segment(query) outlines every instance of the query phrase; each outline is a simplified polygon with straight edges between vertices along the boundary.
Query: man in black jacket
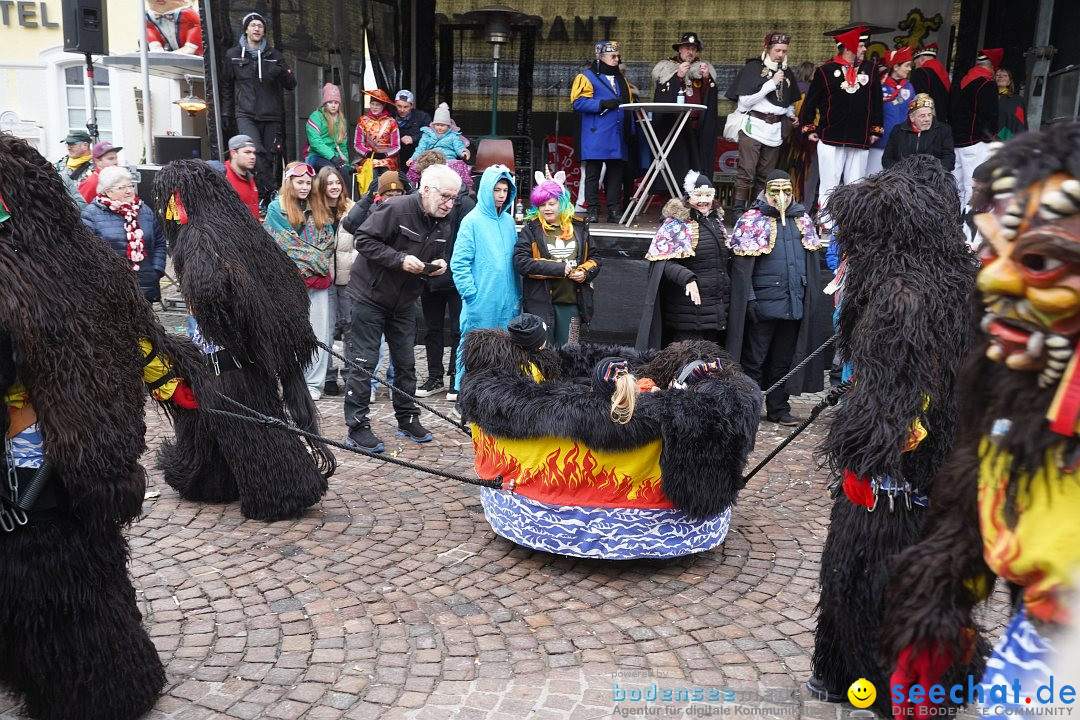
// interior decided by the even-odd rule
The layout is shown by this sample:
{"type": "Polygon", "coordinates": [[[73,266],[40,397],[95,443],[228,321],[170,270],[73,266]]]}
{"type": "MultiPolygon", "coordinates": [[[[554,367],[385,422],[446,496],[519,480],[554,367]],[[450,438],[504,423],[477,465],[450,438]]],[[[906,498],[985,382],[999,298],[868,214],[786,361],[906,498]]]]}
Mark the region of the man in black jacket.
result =
{"type": "Polygon", "coordinates": [[[999,47],[980,50],[975,64],[957,85],[953,85],[950,98],[951,106],[949,114],[956,154],[956,164],[953,174],[960,186],[962,206],[966,206],[971,197],[971,186],[973,170],[989,158],[991,143],[995,141],[998,130],[998,93],[994,74],[1003,59],[1004,50],[999,47]]]}
{"type": "Polygon", "coordinates": [[[951,127],[935,119],[935,103],[929,94],[919,93],[910,103],[908,111],[908,123],[901,123],[892,129],[882,156],[882,166],[886,169],[891,167],[902,159],[915,154],[926,154],[934,156],[939,160],[946,171],[952,172],[955,164],[955,157],[951,127]]]}
{"type": "MultiPolygon", "coordinates": [[[[456,203],[461,183],[460,177],[446,165],[432,165],[421,176],[420,193],[390,198],[377,205],[369,217],[353,234],[358,256],[351,272],[347,291],[354,302],[348,344],[356,360],[371,374],[376,366],[382,335],[386,337],[395,374],[395,387],[411,396],[416,392],[415,355],[415,303],[424,286],[425,277],[438,277],[447,271],[447,262],[440,256],[451,227],[448,217],[456,203]]],[[[373,452],[383,452],[384,444],[371,430],[368,415],[371,377],[364,373],[353,373],[348,380],[344,407],[349,444],[373,452]]],[[[410,398],[392,391],[392,398],[400,435],[418,442],[429,442],[433,436],[419,423],[417,406],[410,398]]]]}
{"type": "Polygon", "coordinates": [[[414,95],[409,89],[402,89],[395,94],[395,105],[397,112],[396,120],[398,124],[400,144],[399,161],[404,164],[411,158],[420,139],[422,129],[431,124],[433,118],[425,112],[416,108],[414,95]]]}
{"type": "Polygon", "coordinates": [[[284,136],[284,112],[282,89],[294,90],[297,83],[292,71],[281,52],[268,46],[265,20],[260,14],[253,12],[244,16],[239,44],[227,51],[221,74],[221,116],[234,122],[240,134],[250,136],[256,144],[257,158],[255,173],[261,201],[266,202],[278,186],[276,167],[284,136]]]}

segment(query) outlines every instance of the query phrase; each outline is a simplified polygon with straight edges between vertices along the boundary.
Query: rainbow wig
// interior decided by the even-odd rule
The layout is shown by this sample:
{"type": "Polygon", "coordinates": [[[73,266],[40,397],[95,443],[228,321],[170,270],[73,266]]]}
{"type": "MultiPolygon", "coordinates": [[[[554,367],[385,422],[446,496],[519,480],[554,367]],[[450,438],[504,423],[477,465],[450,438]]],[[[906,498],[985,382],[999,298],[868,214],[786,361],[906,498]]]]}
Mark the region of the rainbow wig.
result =
{"type": "Polygon", "coordinates": [[[558,198],[559,204],[558,225],[561,229],[560,238],[565,239],[573,234],[572,222],[574,213],[574,209],[569,192],[566,188],[552,180],[547,180],[534,186],[530,193],[530,199],[532,206],[526,214],[526,220],[538,219],[545,231],[553,230],[539,214],[539,206],[551,199],[558,198]]]}

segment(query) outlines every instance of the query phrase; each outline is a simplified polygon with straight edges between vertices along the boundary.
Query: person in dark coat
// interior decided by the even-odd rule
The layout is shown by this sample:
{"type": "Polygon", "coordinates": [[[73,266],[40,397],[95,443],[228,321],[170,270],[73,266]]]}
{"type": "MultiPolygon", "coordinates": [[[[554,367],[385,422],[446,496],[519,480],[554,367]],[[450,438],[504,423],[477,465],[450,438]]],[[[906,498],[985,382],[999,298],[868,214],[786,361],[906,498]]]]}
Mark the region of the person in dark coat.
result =
{"type": "Polygon", "coordinates": [[[665,219],[653,240],[646,257],[650,264],[645,301],[636,343],[637,349],[656,348],[681,340],[700,339],[722,343],[727,326],[730,295],[728,235],[722,223],[722,214],[714,208],[715,189],[707,177],[691,170],[683,183],[688,195],[687,205],[677,198],[669,201],[662,210],[665,219]]]}
{"type": "MultiPolygon", "coordinates": [[[[801,204],[792,204],[792,187],[790,175],[777,169],[768,177],[765,191],[737,221],[732,236],[731,302],[726,343],[728,351],[764,391],[827,339],[818,320],[824,297],[821,292],[819,251],[823,249],[811,219],[801,204]]],[[[801,422],[790,413],[789,395],[823,389],[824,366],[822,362],[812,364],[766,397],[767,419],[789,427],[801,422]]]]}
{"type": "Polygon", "coordinates": [[[962,206],[967,205],[971,197],[971,182],[974,169],[988,159],[999,129],[998,104],[998,92],[994,77],[995,70],[1003,58],[1004,50],[1000,48],[991,48],[980,51],[975,63],[958,85],[953,86],[950,98],[950,121],[956,153],[956,164],[953,174],[960,186],[962,206]]]}
{"type": "Polygon", "coordinates": [[[1018,95],[1016,89],[1012,71],[1004,67],[998,67],[995,73],[995,81],[998,91],[998,101],[999,129],[997,137],[1004,141],[1017,134],[1027,131],[1026,116],[1023,98],[1018,95]]]}
{"type": "Polygon", "coordinates": [[[877,66],[872,60],[864,60],[869,32],[861,26],[834,36],[838,52],[834,58],[818,67],[814,74],[800,109],[799,122],[802,131],[809,140],[816,142],[820,182],[818,195],[821,208],[825,208],[830,194],[839,184],[854,182],[865,176],[869,157],[868,149],[884,132],[881,84],[877,66]]]}
{"type": "Polygon", "coordinates": [[[600,271],[600,259],[592,253],[588,224],[573,217],[568,191],[563,187],[557,198],[550,198],[539,207],[530,210],[529,218],[520,231],[513,252],[514,269],[522,276],[522,312],[540,316],[547,325],[549,346],[563,345],[576,340],[574,326],[589,325],[593,310],[593,280],[600,271]]]}
{"type": "Polygon", "coordinates": [[[951,172],[955,164],[955,158],[951,127],[935,119],[934,112],[934,100],[928,95],[920,92],[911,102],[908,112],[908,122],[895,126],[890,133],[882,158],[882,167],[888,169],[904,158],[917,154],[927,154],[936,157],[947,171],[951,172]]]}
{"type": "Polygon", "coordinates": [[[946,67],[937,59],[938,45],[933,43],[916,51],[913,57],[913,69],[910,76],[910,81],[916,93],[926,93],[933,99],[936,118],[943,123],[948,123],[949,98],[951,83],[946,67]]]}
{"type": "Polygon", "coordinates": [[[400,146],[400,159],[402,163],[406,163],[414,153],[423,128],[431,124],[432,119],[429,114],[416,108],[414,95],[410,90],[402,89],[395,94],[396,120],[398,125],[400,146]]]}
{"type": "MultiPolygon", "coordinates": [[[[717,73],[714,66],[698,57],[704,48],[698,33],[686,32],[672,47],[676,54],[657,63],[652,70],[652,78],[655,83],[654,102],[677,103],[681,92],[685,103],[706,105],[706,110],[693,113],[667,158],[675,178],[683,178],[691,168],[711,177],[716,162],[717,116],[717,73]]],[[[654,125],[658,137],[665,138],[678,116],[674,112],[657,115],[654,125]]]]}
{"type": "Polygon", "coordinates": [[[261,199],[266,202],[279,185],[276,174],[279,170],[277,160],[283,145],[284,131],[284,110],[282,89],[295,90],[297,81],[283,54],[278,50],[269,46],[266,36],[266,21],[260,13],[252,12],[243,17],[242,32],[238,44],[227,51],[220,78],[221,116],[233,122],[239,134],[247,135],[255,141],[258,158],[255,173],[261,199]]]}
{"type": "Polygon", "coordinates": [[[126,258],[132,271],[136,273],[137,281],[144,297],[150,302],[160,301],[161,297],[159,282],[165,272],[167,243],[162,229],[150,207],[137,197],[135,184],[129,171],[119,165],[102,169],[98,181],[98,196],[81,212],[82,221],[96,235],[107,242],[120,257],[126,258]]]}

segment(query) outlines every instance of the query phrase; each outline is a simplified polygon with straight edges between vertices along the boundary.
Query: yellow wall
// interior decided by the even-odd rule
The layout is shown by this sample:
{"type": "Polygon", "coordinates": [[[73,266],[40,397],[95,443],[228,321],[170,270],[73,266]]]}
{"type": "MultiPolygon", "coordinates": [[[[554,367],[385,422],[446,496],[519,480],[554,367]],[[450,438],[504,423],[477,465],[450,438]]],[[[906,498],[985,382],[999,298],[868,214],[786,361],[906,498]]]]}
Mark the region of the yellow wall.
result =
{"type": "MultiPolygon", "coordinates": [[[[0,48],[3,48],[1,62],[5,64],[35,62],[42,51],[63,45],[61,0],[35,0],[34,2],[0,3],[0,48]],[[34,12],[23,17],[25,25],[20,25],[18,11],[20,7],[34,12]],[[49,24],[55,27],[42,26],[43,17],[49,24]]],[[[107,0],[106,6],[110,53],[119,54],[136,51],[140,31],[140,13],[143,6],[141,0],[107,0]]]]}

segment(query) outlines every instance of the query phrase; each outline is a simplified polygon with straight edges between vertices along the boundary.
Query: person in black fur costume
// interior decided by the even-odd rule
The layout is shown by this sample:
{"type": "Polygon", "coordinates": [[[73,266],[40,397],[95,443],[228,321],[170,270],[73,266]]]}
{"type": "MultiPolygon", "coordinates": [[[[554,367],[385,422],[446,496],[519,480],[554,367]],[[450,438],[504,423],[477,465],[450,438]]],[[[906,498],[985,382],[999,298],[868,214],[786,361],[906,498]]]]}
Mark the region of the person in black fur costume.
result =
{"type": "MultiPolygon", "coordinates": [[[[12,493],[4,480],[0,503],[0,687],[22,699],[26,715],[41,720],[129,720],[151,709],[166,679],[162,665],[144,629],[127,569],[128,551],[122,528],[141,514],[147,476],[138,461],[145,449],[144,345],[200,390],[201,359],[191,343],[164,333],[126,264],[84,226],[57,173],[29,144],[8,134],[0,134],[0,205],[6,218],[0,224],[0,388],[6,405],[0,423],[9,442],[3,456],[5,479],[14,467],[19,493],[12,493]],[[33,479],[48,478],[36,502],[29,503],[33,479]],[[26,525],[10,523],[20,516],[26,525]]],[[[154,390],[158,398],[178,387],[175,377],[154,390]]]]}
{"type": "MultiPolygon", "coordinates": [[[[225,178],[201,160],[171,162],[156,175],[153,190],[182,293],[197,324],[193,340],[202,348],[213,373],[215,390],[261,413],[288,420],[308,432],[318,433],[317,411],[304,382],[303,368],[311,362],[317,344],[308,319],[307,292],[294,264],[250,214],[225,178]]],[[[181,410],[176,419],[176,441],[164,443],[158,462],[167,482],[189,501],[228,502],[239,499],[244,517],[268,521],[295,517],[322,498],[336,462],[325,445],[239,420],[181,410]]],[[[204,407],[238,411],[212,393],[203,399],[204,407]]]]}
{"type": "Polygon", "coordinates": [[[833,417],[821,449],[834,472],[843,477],[842,489],[834,503],[820,570],[821,590],[810,689],[818,698],[840,702],[855,679],[866,678],[878,688],[877,708],[889,712],[889,693],[885,692],[886,669],[877,662],[876,646],[883,608],[888,559],[916,541],[925,513],[932,479],[952,444],[957,417],[953,385],[963,355],[967,325],[966,300],[974,285],[975,262],[966,249],[960,223],[959,201],[953,179],[932,156],[915,156],[858,183],[837,187],[829,201],[829,213],[843,231],[844,293],[839,319],[841,357],[851,368],[855,387],[833,417]]]}
{"type": "MultiPolygon", "coordinates": [[[[1080,328],[1080,122],[1069,122],[1011,139],[989,162],[992,174],[986,199],[972,204],[992,208],[974,219],[985,243],[980,247],[976,322],[981,322],[957,385],[963,403],[956,445],[935,483],[925,527],[919,543],[907,549],[895,562],[882,640],[883,660],[897,667],[890,681],[907,691],[913,682],[950,684],[983,674],[984,704],[998,706],[987,685],[1017,681],[1027,693],[1051,681],[1044,673],[1056,666],[1054,648],[1062,651],[1067,627],[1076,627],[1075,594],[1080,563],[1080,496],[1077,349],[1080,328]],[[988,645],[973,616],[974,606],[988,597],[998,576],[1009,582],[1015,614],[987,661],[988,645]]],[[[1025,695],[1009,692],[1003,709],[992,714],[1023,714],[1025,695]]],[[[918,717],[945,710],[907,702],[901,711],[918,717]]],[[[1071,679],[1058,674],[1057,689],[1071,679]]]]}

